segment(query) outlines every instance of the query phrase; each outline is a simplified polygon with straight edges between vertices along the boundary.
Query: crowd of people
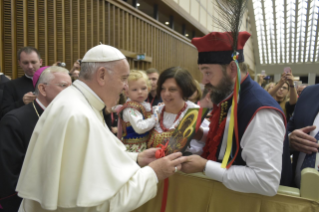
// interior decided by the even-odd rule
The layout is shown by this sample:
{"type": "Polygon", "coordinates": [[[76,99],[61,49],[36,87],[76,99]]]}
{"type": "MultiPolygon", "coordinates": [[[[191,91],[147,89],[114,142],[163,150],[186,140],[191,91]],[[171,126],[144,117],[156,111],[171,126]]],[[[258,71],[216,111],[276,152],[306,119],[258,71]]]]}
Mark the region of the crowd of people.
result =
{"type": "Polygon", "coordinates": [[[130,211],[140,206],[155,196],[157,191],[157,183],[179,171],[187,173],[203,172],[207,177],[221,182],[228,188],[235,191],[273,196],[277,193],[279,185],[300,187],[300,173],[303,168],[308,167],[316,168],[313,159],[318,151],[318,115],[319,106],[315,99],[319,96],[318,85],[294,87],[292,71],[285,70],[279,82],[267,85],[264,89],[250,78],[244,61],[243,48],[251,34],[241,31],[238,36],[238,56],[234,59],[231,55],[233,46],[226,41],[227,33],[213,32],[201,38],[195,38],[191,41],[198,51],[198,65],[203,77],[202,87],[193,77],[190,72],[178,66],[159,71],[154,68],[146,70],[131,70],[125,56],[116,48],[102,44],[89,49],[81,60],[76,61],[70,71],[60,66],[60,62],[43,67],[40,53],[34,47],[22,47],[18,53],[18,63],[26,75],[12,81],[0,74],[0,110],[0,171],[0,204],[4,211],[44,211],[130,211]],[[199,126],[183,155],[180,151],[157,159],[158,146],[164,146],[171,137],[190,108],[210,108],[209,116],[199,126]],[[230,159],[226,158],[227,168],[223,167],[228,145],[232,145],[230,159]],[[240,91],[234,90],[237,80],[240,84],[240,91]],[[233,125],[231,120],[235,117],[234,131],[229,131],[233,125]],[[235,116],[232,111],[235,106],[235,116]]]}

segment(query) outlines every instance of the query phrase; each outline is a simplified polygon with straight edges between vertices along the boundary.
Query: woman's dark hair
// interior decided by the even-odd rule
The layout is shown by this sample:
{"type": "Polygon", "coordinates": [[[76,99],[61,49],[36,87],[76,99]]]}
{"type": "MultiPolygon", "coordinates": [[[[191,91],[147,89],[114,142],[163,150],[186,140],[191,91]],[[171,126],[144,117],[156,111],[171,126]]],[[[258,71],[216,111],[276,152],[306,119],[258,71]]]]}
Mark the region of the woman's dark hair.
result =
{"type": "Polygon", "coordinates": [[[194,80],[191,74],[186,70],[180,67],[174,67],[164,70],[160,75],[157,84],[157,95],[160,96],[161,91],[163,83],[168,79],[173,78],[174,78],[177,84],[180,88],[182,91],[182,97],[185,101],[186,100],[196,91],[196,85],[194,80]]]}

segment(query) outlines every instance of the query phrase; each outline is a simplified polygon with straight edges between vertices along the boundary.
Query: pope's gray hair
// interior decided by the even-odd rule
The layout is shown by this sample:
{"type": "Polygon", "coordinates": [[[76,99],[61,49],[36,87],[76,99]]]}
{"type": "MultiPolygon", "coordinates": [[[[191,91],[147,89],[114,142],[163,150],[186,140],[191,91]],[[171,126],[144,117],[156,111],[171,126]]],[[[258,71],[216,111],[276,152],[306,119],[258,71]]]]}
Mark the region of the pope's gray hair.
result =
{"type": "Polygon", "coordinates": [[[69,74],[69,71],[66,69],[62,67],[56,66],[53,66],[46,68],[41,74],[35,87],[35,95],[37,95],[39,94],[38,85],[41,83],[48,84],[54,77],[53,73],[64,73],[69,74]]]}
{"type": "Polygon", "coordinates": [[[104,67],[111,75],[113,72],[114,67],[118,61],[113,61],[111,62],[82,62],[81,65],[81,69],[79,77],[86,80],[90,80],[92,76],[100,67],[104,67]]]}

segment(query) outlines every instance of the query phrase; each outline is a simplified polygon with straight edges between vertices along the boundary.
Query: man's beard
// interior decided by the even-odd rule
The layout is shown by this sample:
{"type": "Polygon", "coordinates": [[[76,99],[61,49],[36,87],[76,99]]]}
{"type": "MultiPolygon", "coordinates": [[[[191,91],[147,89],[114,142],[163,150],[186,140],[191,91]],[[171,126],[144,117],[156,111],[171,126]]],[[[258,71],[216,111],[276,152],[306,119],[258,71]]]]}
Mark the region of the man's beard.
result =
{"type": "Polygon", "coordinates": [[[207,89],[210,89],[210,96],[211,100],[214,104],[218,104],[233,92],[234,84],[232,80],[228,76],[224,75],[223,79],[221,80],[217,86],[214,86],[209,83],[204,86],[206,87],[207,85],[207,89]]]}

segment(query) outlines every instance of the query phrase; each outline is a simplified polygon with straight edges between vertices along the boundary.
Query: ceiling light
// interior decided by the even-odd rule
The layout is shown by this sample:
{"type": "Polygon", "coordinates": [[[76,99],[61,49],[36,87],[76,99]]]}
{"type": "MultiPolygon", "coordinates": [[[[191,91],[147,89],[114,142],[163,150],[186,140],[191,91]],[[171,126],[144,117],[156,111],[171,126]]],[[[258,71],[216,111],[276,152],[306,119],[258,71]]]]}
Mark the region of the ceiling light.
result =
{"type": "Polygon", "coordinates": [[[187,37],[190,35],[186,34],[184,35],[187,37]]]}
{"type": "Polygon", "coordinates": [[[166,25],[169,25],[169,22],[165,22],[166,25]]]}
{"type": "Polygon", "coordinates": [[[140,3],[135,4],[137,5],[138,8],[140,5],[140,3]]]}

